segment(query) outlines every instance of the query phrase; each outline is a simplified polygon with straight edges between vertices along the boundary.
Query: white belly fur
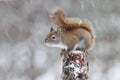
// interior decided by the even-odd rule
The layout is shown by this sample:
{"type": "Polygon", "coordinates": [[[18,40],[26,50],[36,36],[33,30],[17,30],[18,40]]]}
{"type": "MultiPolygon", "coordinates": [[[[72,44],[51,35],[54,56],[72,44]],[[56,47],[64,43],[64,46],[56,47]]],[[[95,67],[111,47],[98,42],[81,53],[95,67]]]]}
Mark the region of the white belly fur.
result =
{"type": "Polygon", "coordinates": [[[47,46],[51,47],[55,47],[63,49],[66,49],[67,51],[67,46],[61,43],[57,44],[50,44],[46,43],[47,46]]]}

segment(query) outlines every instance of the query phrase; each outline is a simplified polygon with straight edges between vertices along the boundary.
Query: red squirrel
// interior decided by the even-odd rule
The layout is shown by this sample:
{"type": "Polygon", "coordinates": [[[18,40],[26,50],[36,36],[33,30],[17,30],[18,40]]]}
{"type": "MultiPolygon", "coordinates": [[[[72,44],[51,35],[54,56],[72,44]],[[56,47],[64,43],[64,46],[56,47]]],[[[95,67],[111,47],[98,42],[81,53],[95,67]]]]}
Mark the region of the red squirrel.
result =
{"type": "Polygon", "coordinates": [[[91,23],[87,20],[86,19],[84,20],[77,18],[67,18],[61,9],[57,8],[53,10],[51,18],[54,23],[58,26],[57,30],[55,30],[52,28],[51,27],[50,31],[47,36],[45,40],[46,45],[50,46],[51,47],[55,47],[65,49],[67,52],[77,49],[77,48],[86,50],[86,51],[92,48],[95,41],[95,38],[93,32],[93,27],[91,23]]]}

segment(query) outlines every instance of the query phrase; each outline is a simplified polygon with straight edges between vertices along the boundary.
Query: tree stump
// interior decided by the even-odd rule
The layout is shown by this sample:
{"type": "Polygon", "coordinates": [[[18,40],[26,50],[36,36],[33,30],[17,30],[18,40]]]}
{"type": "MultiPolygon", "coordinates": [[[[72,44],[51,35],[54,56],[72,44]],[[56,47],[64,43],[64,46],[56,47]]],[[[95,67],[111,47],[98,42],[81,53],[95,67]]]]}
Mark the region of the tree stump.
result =
{"type": "Polygon", "coordinates": [[[68,55],[63,55],[63,65],[62,69],[63,67],[62,72],[62,76],[63,80],[88,80],[88,73],[89,69],[88,62],[88,52],[86,51],[79,51],[75,50],[77,51],[72,51],[68,53],[66,54],[68,55]]]}

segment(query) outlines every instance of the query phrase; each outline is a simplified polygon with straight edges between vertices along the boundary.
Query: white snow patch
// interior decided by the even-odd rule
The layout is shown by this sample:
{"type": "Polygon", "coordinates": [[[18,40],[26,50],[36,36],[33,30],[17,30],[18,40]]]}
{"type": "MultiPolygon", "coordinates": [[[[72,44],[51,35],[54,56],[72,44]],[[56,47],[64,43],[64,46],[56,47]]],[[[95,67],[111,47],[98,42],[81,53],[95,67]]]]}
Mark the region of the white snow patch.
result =
{"type": "Polygon", "coordinates": [[[82,51],[78,51],[74,50],[75,51],[70,51],[70,53],[78,54],[82,54],[83,52],[82,51]]]}
{"type": "Polygon", "coordinates": [[[76,63],[79,63],[79,60],[76,60],[76,63]]]}
{"type": "Polygon", "coordinates": [[[74,66],[74,64],[72,64],[66,67],[70,67],[74,69],[73,74],[74,72],[76,78],[78,75],[79,72],[80,74],[80,68],[74,66]]]}
{"type": "Polygon", "coordinates": [[[86,69],[87,71],[86,67],[82,66],[82,68],[78,67],[73,64],[68,65],[70,66],[66,66],[67,68],[70,67],[74,69],[73,74],[74,72],[76,78],[78,75],[78,73],[83,73],[86,69]]]}
{"type": "Polygon", "coordinates": [[[67,67],[75,68],[74,64],[72,64],[67,67]]]}
{"type": "Polygon", "coordinates": [[[88,69],[85,67],[83,67],[80,69],[80,73],[82,73],[88,69]]]}

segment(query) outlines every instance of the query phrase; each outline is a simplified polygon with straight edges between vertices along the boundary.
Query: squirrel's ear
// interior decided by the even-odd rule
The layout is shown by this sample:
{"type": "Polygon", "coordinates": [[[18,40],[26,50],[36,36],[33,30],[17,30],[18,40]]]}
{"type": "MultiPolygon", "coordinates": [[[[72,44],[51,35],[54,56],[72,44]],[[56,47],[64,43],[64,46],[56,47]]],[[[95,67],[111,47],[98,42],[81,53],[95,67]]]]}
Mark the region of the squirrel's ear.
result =
{"type": "Polygon", "coordinates": [[[58,26],[57,29],[57,34],[60,34],[61,30],[58,26]]]}
{"type": "Polygon", "coordinates": [[[53,27],[51,27],[50,30],[50,32],[54,31],[53,27]]]}

